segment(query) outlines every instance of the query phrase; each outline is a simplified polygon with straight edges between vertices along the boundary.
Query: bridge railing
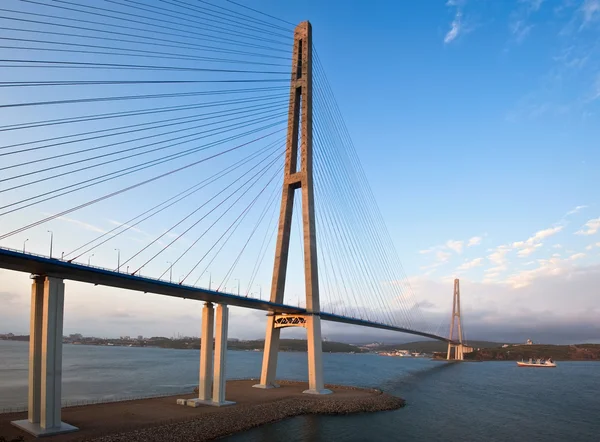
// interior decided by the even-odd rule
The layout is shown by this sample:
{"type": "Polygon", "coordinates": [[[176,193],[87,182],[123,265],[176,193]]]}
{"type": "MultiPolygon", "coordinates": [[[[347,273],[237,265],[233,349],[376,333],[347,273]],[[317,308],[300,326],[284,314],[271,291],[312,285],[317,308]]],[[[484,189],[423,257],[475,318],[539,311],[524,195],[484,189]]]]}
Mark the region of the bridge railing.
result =
{"type": "MultiPolygon", "coordinates": [[[[28,255],[46,259],[52,259],[66,264],[102,270],[103,271],[121,274],[129,277],[138,278],[180,285],[181,286],[193,288],[206,288],[204,287],[173,282],[167,279],[148,276],[134,275],[127,272],[118,271],[113,268],[109,268],[105,267],[82,263],[77,262],[73,262],[63,258],[52,257],[42,254],[35,253],[6,247],[0,247],[1,249],[24,255],[28,255]]],[[[228,292],[220,291],[220,293],[224,293],[237,296],[237,295],[228,292]]]]}
{"type": "MultiPolygon", "coordinates": [[[[202,287],[173,282],[166,279],[149,276],[143,276],[135,275],[125,272],[117,271],[113,268],[108,268],[99,266],[89,265],[83,263],[73,262],[60,258],[51,258],[45,255],[4,247],[0,247],[0,250],[4,250],[23,255],[27,255],[44,259],[51,259],[68,265],[100,270],[105,272],[116,273],[128,278],[136,278],[151,281],[158,281],[162,283],[178,285],[179,286],[200,289],[206,289],[206,287],[202,287]]],[[[361,318],[337,314],[323,310],[320,312],[323,313],[326,319],[336,322],[361,324],[367,326],[377,326],[383,329],[393,329],[400,331],[416,334],[437,339],[441,338],[446,341],[448,339],[436,336],[408,328],[403,328],[384,323],[379,321],[369,320],[365,320],[361,318]]],[[[222,291],[217,292],[233,297],[248,298],[248,296],[244,296],[229,292],[222,291]]],[[[292,307],[291,305],[282,304],[283,306],[292,307]]]]}

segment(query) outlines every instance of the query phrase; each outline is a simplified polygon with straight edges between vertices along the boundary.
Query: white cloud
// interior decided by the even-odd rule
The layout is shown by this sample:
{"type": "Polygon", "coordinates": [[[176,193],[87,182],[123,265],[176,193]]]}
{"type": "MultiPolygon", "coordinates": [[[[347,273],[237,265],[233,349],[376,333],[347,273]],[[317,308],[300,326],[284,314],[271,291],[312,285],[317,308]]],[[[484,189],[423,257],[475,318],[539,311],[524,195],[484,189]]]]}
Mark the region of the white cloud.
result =
{"type": "Polygon", "coordinates": [[[108,222],[119,227],[124,227],[128,229],[129,230],[142,234],[146,236],[153,236],[151,234],[131,225],[110,219],[108,219],[108,222]]]}
{"type": "Polygon", "coordinates": [[[482,238],[477,236],[471,237],[468,241],[467,247],[470,247],[475,246],[481,244],[482,238]]]}
{"type": "Polygon", "coordinates": [[[451,255],[450,253],[442,251],[437,251],[436,254],[436,258],[438,262],[447,262],[449,258],[451,255]]]}
{"type": "Polygon", "coordinates": [[[531,243],[551,236],[559,232],[563,229],[563,226],[557,226],[555,227],[546,229],[536,232],[536,234],[532,237],[527,240],[527,243],[531,243]]]}
{"type": "Polygon", "coordinates": [[[518,20],[511,24],[510,29],[517,43],[522,43],[529,33],[533,27],[533,25],[526,25],[524,21],[518,20]]]}
{"type": "Polygon", "coordinates": [[[458,36],[461,30],[462,12],[459,10],[457,10],[456,14],[451,24],[451,28],[446,35],[444,39],[444,44],[448,44],[455,40],[458,36]]]}
{"type": "Polygon", "coordinates": [[[530,255],[538,248],[542,246],[541,240],[549,237],[559,232],[563,229],[563,225],[554,227],[538,231],[532,236],[526,240],[522,241],[514,242],[512,245],[513,248],[520,249],[516,254],[520,257],[525,257],[530,255]]]}
{"type": "Polygon", "coordinates": [[[474,260],[468,261],[464,263],[458,267],[458,270],[467,270],[472,268],[481,266],[483,263],[484,258],[475,258],[474,260]]]}
{"type": "Polygon", "coordinates": [[[78,220],[72,218],[64,217],[66,216],[61,216],[56,218],[56,219],[68,222],[74,224],[78,225],[84,228],[84,229],[100,233],[104,233],[108,232],[106,230],[94,225],[78,220]]]}
{"type": "Polygon", "coordinates": [[[538,11],[545,0],[519,0],[520,3],[526,3],[530,11],[538,11]]]}
{"type": "Polygon", "coordinates": [[[432,252],[433,250],[433,248],[431,248],[427,249],[421,250],[417,253],[422,254],[427,254],[432,252]]]}
{"type": "Polygon", "coordinates": [[[585,0],[581,7],[581,12],[583,15],[583,26],[591,22],[596,20],[600,15],[600,0],[585,0]]]}
{"type": "Polygon", "coordinates": [[[448,240],[446,243],[446,247],[452,250],[458,254],[462,253],[464,242],[462,241],[448,240]]]}
{"type": "Polygon", "coordinates": [[[578,206],[577,206],[573,209],[567,212],[564,217],[566,217],[577,213],[583,209],[587,208],[589,206],[585,205],[580,205],[578,206]]]}
{"type": "Polygon", "coordinates": [[[572,261],[583,258],[587,255],[584,253],[577,253],[572,255],[571,255],[568,259],[572,261]]]}
{"type": "Polygon", "coordinates": [[[524,257],[528,256],[534,252],[535,250],[543,245],[542,243],[539,243],[532,245],[522,249],[517,252],[518,257],[524,257]]]}
{"type": "Polygon", "coordinates": [[[600,229],[600,216],[599,218],[591,219],[585,223],[585,224],[582,229],[576,232],[575,233],[575,234],[580,235],[591,235],[597,233],[600,229]]]}
{"type": "Polygon", "coordinates": [[[506,258],[506,254],[512,250],[511,248],[505,245],[500,245],[502,246],[498,246],[492,254],[488,255],[488,259],[493,263],[499,266],[505,264],[507,260],[506,258]]]}
{"type": "Polygon", "coordinates": [[[557,249],[561,249],[563,246],[560,244],[556,244],[552,246],[553,248],[557,249]]]}
{"type": "Polygon", "coordinates": [[[551,258],[549,259],[542,259],[538,260],[539,265],[536,269],[522,271],[509,276],[506,281],[508,284],[514,288],[521,288],[529,285],[537,278],[548,275],[560,275],[563,271],[563,267],[560,265],[565,261],[562,261],[558,258],[551,258]]]}

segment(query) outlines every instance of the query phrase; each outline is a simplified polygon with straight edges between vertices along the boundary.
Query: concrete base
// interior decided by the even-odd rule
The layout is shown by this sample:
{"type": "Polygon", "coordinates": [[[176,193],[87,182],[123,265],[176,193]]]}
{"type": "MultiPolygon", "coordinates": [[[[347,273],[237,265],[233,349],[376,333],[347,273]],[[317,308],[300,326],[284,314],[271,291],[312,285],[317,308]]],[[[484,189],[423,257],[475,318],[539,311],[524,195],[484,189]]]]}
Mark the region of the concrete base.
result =
{"type": "Polygon", "coordinates": [[[323,395],[332,394],[332,391],[327,389],[315,390],[309,389],[303,391],[304,394],[323,395]]]}
{"type": "Polygon", "coordinates": [[[211,400],[189,399],[187,401],[187,406],[189,406],[195,408],[205,405],[219,407],[233,405],[236,403],[232,401],[215,402],[211,400]]]}
{"type": "Polygon", "coordinates": [[[253,388],[266,389],[278,388],[281,386],[278,384],[272,383],[274,384],[266,384],[268,385],[262,384],[256,384],[252,386],[253,388]]]}
{"type": "Polygon", "coordinates": [[[50,436],[67,433],[74,432],[79,430],[78,428],[63,422],[62,421],[60,427],[46,428],[42,428],[39,423],[32,423],[25,419],[24,420],[12,421],[11,424],[15,426],[36,437],[41,437],[50,436]]]}

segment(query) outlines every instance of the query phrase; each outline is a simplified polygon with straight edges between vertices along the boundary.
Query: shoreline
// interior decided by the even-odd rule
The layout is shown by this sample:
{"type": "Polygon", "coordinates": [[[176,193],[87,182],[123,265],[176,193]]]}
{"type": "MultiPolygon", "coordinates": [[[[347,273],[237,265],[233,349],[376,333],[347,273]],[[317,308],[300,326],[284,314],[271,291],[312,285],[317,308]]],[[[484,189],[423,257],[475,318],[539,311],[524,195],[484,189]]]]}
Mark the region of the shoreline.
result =
{"type": "MultiPolygon", "coordinates": [[[[281,388],[265,390],[252,388],[255,380],[227,381],[227,400],[236,401],[235,405],[220,407],[206,406],[195,408],[175,404],[177,399],[198,397],[193,394],[183,394],[163,397],[68,407],[62,409],[62,420],[79,428],[78,432],[45,438],[50,441],[86,441],[105,442],[128,441],[207,441],[249,430],[259,426],[297,416],[313,414],[326,415],[340,415],[395,410],[405,406],[405,401],[380,390],[348,386],[325,385],[335,393],[330,395],[316,396],[301,393],[307,386],[307,382],[289,381],[278,381],[281,388]]],[[[37,439],[11,425],[9,421],[26,418],[26,412],[0,414],[0,435],[8,440],[23,435],[26,441],[37,439]]]]}

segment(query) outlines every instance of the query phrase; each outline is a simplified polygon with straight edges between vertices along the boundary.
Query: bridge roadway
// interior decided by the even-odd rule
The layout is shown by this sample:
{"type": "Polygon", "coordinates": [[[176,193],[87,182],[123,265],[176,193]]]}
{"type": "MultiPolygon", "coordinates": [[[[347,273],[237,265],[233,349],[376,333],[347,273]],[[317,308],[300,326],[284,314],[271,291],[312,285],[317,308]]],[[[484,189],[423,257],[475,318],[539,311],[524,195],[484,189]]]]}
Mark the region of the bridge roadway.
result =
{"type": "MultiPolygon", "coordinates": [[[[34,274],[46,275],[64,279],[143,292],[208,302],[219,303],[228,305],[272,312],[292,314],[307,314],[306,309],[243,296],[196,287],[140,276],[135,276],[130,274],[93,266],[89,266],[34,254],[25,253],[12,249],[0,248],[0,268],[34,274]]],[[[451,342],[448,338],[420,331],[324,312],[320,312],[321,319],[334,322],[350,324],[411,334],[446,342],[451,342]]]]}

